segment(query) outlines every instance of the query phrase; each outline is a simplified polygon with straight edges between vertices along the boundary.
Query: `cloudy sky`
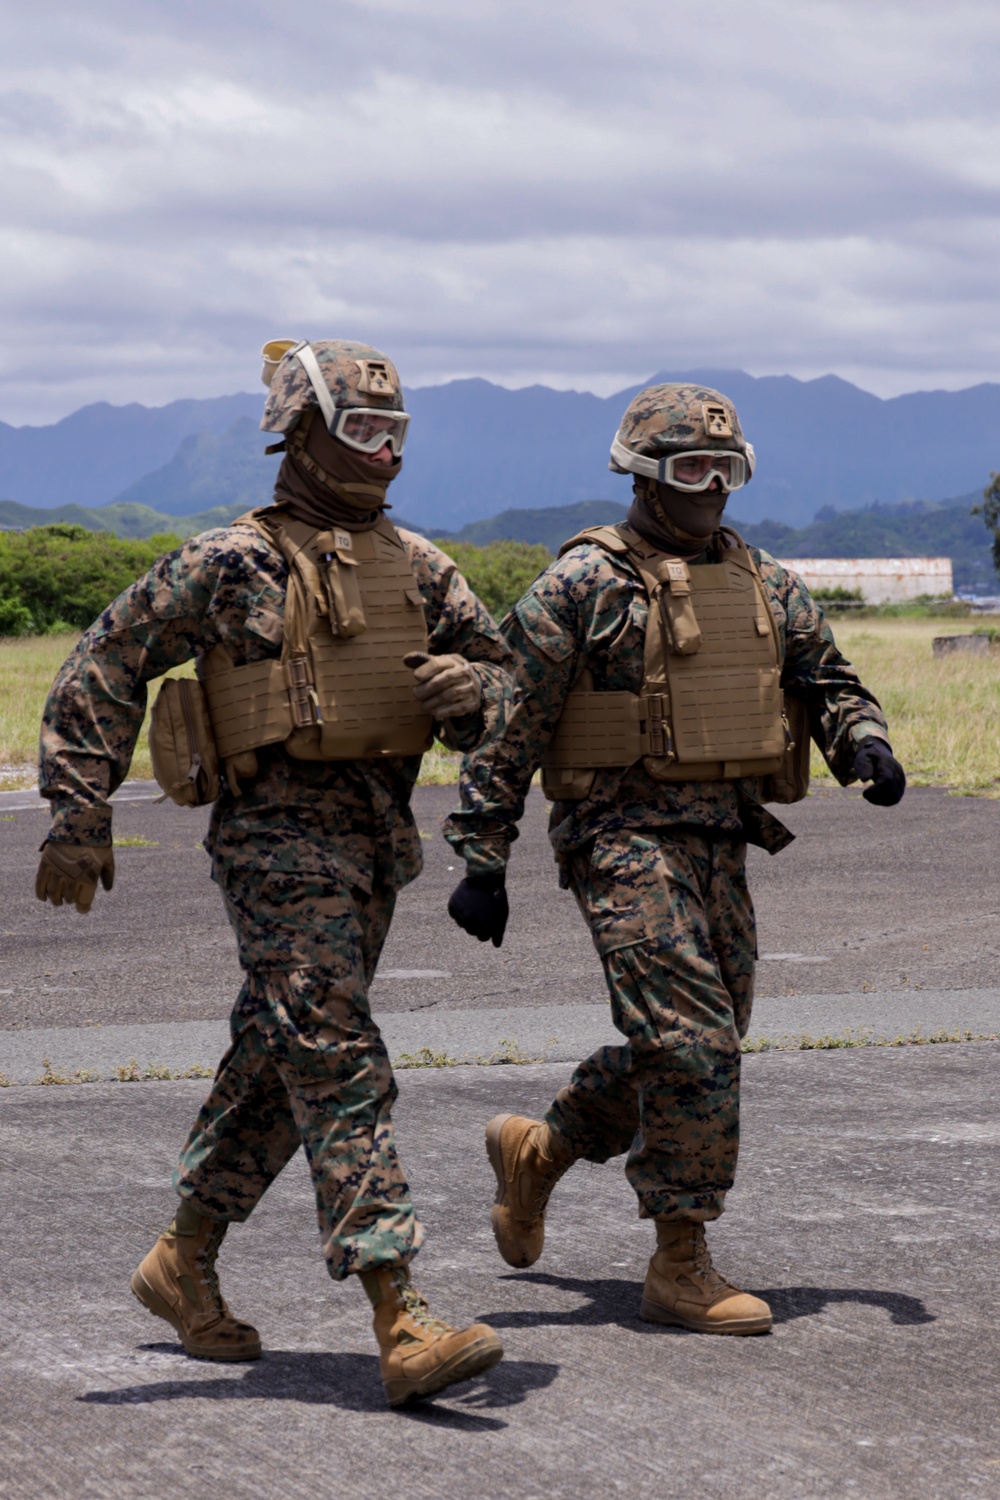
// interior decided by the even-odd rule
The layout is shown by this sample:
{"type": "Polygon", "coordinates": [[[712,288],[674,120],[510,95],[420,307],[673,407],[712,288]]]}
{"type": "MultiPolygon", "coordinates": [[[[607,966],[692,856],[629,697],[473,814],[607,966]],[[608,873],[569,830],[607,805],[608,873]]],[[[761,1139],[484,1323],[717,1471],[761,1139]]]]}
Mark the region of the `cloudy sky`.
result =
{"type": "Polygon", "coordinates": [[[833,371],[879,394],[1000,379],[1000,119],[997,108],[1000,8],[989,0],[697,0],[299,0],[296,5],[230,0],[43,0],[5,12],[0,78],[0,421],[45,423],[93,400],[154,403],[255,387],[264,337],[341,335],[369,340],[393,355],[411,385],[476,374],[513,386],[543,382],[608,393],[663,368],[720,367],[807,377],[833,371]]]}

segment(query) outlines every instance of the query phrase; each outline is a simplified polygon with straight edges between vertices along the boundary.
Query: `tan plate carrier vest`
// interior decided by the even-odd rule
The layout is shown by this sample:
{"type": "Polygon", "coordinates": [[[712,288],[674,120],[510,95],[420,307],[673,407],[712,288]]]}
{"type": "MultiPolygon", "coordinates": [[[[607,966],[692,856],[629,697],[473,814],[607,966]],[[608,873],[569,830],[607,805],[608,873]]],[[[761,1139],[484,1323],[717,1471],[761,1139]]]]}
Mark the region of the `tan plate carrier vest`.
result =
{"type": "Polygon", "coordinates": [[[598,768],[627,768],[641,759],[650,776],[659,781],[720,781],[752,776],[765,777],[764,800],[797,802],[808,790],[809,733],[804,704],[781,693],[780,637],[758,573],[745,543],[732,529],[722,528],[728,548],[718,564],[690,564],[659,551],[624,525],[588,528],[565,543],[559,555],[582,542],[592,542],[629,561],[641,577],[650,602],[640,693],[594,691],[592,673],[586,666],[568,696],[542,765],[542,788],[549,799],[578,799],[588,795],[598,768]]]}
{"type": "MultiPolygon", "coordinates": [[[[227,761],[263,746],[281,743],[292,757],[305,760],[359,759],[420,754],[433,742],[433,721],[414,700],[414,676],[401,660],[409,651],[427,651],[428,639],[422,598],[401,538],[385,516],[370,530],[352,533],[335,526],[324,532],[267,507],[242,517],[235,524],[252,524],[287,559],[288,571],[281,658],[235,667],[225,647],[217,646],[204,657],[199,671],[219,756],[227,761]]],[[[235,774],[248,774],[236,759],[235,774]]]]}

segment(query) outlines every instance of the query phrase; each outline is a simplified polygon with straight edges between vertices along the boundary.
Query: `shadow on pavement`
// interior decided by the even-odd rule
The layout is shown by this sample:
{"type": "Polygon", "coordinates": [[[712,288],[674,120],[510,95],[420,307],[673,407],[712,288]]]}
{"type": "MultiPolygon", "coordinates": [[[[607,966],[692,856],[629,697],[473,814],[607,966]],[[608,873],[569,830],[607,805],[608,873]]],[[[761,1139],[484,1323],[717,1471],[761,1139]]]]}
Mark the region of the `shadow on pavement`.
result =
{"type": "MultiPolygon", "coordinates": [[[[182,1399],[233,1400],[287,1400],[334,1406],[346,1411],[381,1412],[387,1410],[376,1356],[354,1353],[269,1351],[241,1372],[207,1378],[144,1383],[113,1390],[87,1392],[75,1399],[83,1403],[106,1405],[138,1405],[182,1399]]],[[[424,1402],[403,1409],[401,1414],[439,1425],[472,1431],[505,1428],[506,1423],[478,1412],[520,1405],[530,1394],[553,1383],[560,1366],[541,1362],[507,1360],[477,1380],[453,1388],[440,1394],[476,1411],[458,1411],[424,1402]]],[[[175,1344],[143,1345],[143,1352],[187,1357],[175,1344]]]]}
{"type": "Polygon", "coordinates": [[[885,1310],[894,1325],[920,1325],[936,1321],[936,1315],[928,1312],[922,1300],[902,1293],[858,1288],[820,1288],[807,1286],[766,1289],[757,1293],[771,1304],[775,1323],[789,1322],[796,1318],[818,1314],[833,1303],[855,1303],[885,1310]]]}
{"type": "MultiPolygon", "coordinates": [[[[576,1294],[586,1299],[583,1306],[565,1310],[499,1311],[482,1315],[485,1321],[498,1328],[529,1328],[541,1325],[566,1326],[615,1324],[647,1328],[652,1326],[641,1322],[638,1315],[642,1283],[620,1279],[580,1279],[539,1272],[521,1272],[501,1279],[523,1283],[530,1283],[576,1294]]],[[[902,1293],[858,1288],[825,1288],[804,1286],[753,1290],[771,1304],[775,1325],[818,1314],[831,1304],[854,1303],[885,1310],[895,1325],[918,1325],[937,1321],[920,1299],[902,1293]]],[[[657,1331],[662,1332],[665,1325],[656,1325],[657,1331]]]]}

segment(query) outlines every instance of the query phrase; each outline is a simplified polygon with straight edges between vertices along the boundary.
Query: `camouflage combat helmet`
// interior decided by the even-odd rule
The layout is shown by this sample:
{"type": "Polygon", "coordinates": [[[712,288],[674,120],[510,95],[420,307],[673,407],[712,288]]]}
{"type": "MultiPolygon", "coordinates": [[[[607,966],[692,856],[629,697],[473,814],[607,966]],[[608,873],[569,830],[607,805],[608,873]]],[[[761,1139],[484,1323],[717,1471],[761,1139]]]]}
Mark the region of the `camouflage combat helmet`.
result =
{"type": "Polygon", "coordinates": [[[372,346],[345,340],[328,339],[309,341],[273,340],[264,345],[262,379],[269,391],[260,425],[262,431],[289,434],[308,410],[319,407],[329,429],[334,431],[336,411],[347,408],[362,408],[403,413],[404,403],[398,375],[392,362],[372,346]]]}
{"type": "Polygon", "coordinates": [[[629,404],[611,447],[610,470],[620,473],[628,472],[668,483],[667,463],[671,456],[683,453],[733,453],[743,456],[746,472],[739,484],[745,483],[753,473],[754,450],[744,437],[735,408],[728,398],[713,389],[685,383],[663,383],[644,388],[629,404]]]}

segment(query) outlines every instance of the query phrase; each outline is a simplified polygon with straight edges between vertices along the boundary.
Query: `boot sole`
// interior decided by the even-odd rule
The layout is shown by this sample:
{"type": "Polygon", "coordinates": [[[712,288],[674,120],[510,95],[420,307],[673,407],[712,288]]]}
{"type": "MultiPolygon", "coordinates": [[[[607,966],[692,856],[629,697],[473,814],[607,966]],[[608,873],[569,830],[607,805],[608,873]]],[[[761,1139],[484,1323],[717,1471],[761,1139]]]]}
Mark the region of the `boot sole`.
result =
{"type": "Polygon", "coordinates": [[[535,1263],[537,1257],[527,1258],[523,1252],[518,1258],[513,1258],[506,1252],[502,1240],[499,1220],[506,1193],[506,1183],[500,1138],[504,1126],[513,1116],[509,1113],[496,1116],[487,1124],[485,1138],[488,1158],[497,1180],[497,1190],[491,1214],[491,1223],[498,1250],[505,1263],[516,1269],[524,1269],[535,1263]]]}
{"type": "Polygon", "coordinates": [[[205,1347],[191,1344],[179,1319],[173,1310],[155,1291],[137,1269],[131,1278],[130,1287],[137,1300],[152,1313],[170,1324],[177,1334],[186,1352],[190,1357],[219,1362],[247,1362],[261,1358],[261,1347],[259,1340],[256,1346],[250,1345],[238,1351],[225,1348],[217,1352],[205,1347]]]}
{"type": "Polygon", "coordinates": [[[640,1303],[639,1316],[643,1320],[664,1325],[680,1327],[696,1333],[741,1336],[766,1334],[772,1330],[772,1318],[730,1320],[723,1323],[711,1323],[685,1317],[643,1297],[640,1303]]]}
{"type": "Polygon", "coordinates": [[[491,1338],[483,1337],[459,1351],[435,1370],[420,1380],[397,1377],[384,1383],[389,1406],[395,1408],[412,1401],[433,1395],[452,1385],[469,1380],[491,1368],[501,1360],[504,1351],[501,1341],[495,1336],[491,1338]]]}

